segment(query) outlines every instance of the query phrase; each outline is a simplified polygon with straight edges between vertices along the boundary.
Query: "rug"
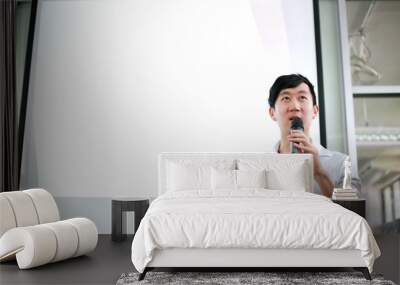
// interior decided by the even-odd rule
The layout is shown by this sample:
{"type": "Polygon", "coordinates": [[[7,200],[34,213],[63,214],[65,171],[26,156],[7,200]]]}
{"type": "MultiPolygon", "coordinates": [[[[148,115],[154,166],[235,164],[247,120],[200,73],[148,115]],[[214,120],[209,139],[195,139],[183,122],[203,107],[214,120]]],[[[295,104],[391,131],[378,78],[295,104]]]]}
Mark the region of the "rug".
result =
{"type": "Polygon", "coordinates": [[[396,285],[392,281],[384,280],[381,275],[372,275],[373,281],[366,280],[361,272],[155,272],[149,271],[144,280],[138,281],[139,273],[123,273],[115,285],[134,285],[155,284],[159,285],[170,284],[174,285],[195,284],[231,285],[232,284],[260,284],[275,285],[280,284],[284,285],[301,284],[325,284],[332,285],[363,284],[396,285]]]}

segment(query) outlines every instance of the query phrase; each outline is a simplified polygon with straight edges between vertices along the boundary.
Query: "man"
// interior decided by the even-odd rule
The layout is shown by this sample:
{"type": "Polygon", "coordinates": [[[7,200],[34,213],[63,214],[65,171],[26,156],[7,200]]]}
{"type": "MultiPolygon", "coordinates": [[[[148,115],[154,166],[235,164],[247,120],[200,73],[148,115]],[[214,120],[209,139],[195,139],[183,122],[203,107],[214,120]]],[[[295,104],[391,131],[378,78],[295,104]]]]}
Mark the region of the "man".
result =
{"type": "MultiPolygon", "coordinates": [[[[291,74],[278,77],[270,89],[269,99],[268,100],[270,106],[269,113],[272,119],[278,123],[280,130],[281,139],[276,146],[275,151],[279,153],[291,153],[290,149],[291,145],[297,149],[299,153],[309,153],[313,155],[314,193],[322,194],[331,198],[334,188],[341,188],[343,183],[344,173],[343,163],[346,158],[345,154],[330,151],[319,145],[314,144],[309,136],[312,123],[317,116],[319,109],[316,103],[316,97],[313,86],[307,78],[299,74],[291,74]],[[301,118],[304,126],[304,132],[300,131],[294,131],[290,132],[291,122],[296,117],[301,118]]],[[[361,185],[359,178],[353,174],[352,181],[352,187],[360,193],[361,185]]]]}

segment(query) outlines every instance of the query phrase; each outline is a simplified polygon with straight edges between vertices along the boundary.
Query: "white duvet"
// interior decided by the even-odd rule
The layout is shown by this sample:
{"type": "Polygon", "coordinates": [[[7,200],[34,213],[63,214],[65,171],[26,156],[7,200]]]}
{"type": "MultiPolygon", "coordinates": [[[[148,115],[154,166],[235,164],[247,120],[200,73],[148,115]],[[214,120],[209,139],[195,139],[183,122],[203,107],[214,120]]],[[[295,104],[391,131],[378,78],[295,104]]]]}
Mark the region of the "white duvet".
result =
{"type": "Polygon", "coordinates": [[[132,261],[136,269],[141,273],[152,258],[154,249],[175,248],[270,248],[333,249],[359,249],[367,267],[371,273],[374,261],[380,254],[380,251],[373,236],[370,228],[365,219],[322,196],[305,192],[250,189],[235,191],[183,191],[167,193],[154,200],[140,224],[133,241],[132,248],[132,261]]]}

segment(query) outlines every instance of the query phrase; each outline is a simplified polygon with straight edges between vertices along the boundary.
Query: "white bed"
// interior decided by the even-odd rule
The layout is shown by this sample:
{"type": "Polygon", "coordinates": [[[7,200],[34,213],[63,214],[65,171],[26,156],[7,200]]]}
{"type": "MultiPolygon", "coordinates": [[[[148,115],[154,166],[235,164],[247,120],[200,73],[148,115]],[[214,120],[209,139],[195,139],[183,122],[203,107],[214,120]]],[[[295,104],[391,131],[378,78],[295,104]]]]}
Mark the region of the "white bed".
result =
{"type": "Polygon", "coordinates": [[[132,261],[137,270],[142,273],[141,279],[149,269],[157,267],[344,267],[362,268],[366,278],[370,278],[369,274],[372,270],[373,263],[380,253],[367,222],[363,218],[320,195],[312,194],[312,159],[310,155],[284,155],[259,153],[165,153],[159,156],[159,197],[152,202],[135,235],[132,246],[132,261]]]}

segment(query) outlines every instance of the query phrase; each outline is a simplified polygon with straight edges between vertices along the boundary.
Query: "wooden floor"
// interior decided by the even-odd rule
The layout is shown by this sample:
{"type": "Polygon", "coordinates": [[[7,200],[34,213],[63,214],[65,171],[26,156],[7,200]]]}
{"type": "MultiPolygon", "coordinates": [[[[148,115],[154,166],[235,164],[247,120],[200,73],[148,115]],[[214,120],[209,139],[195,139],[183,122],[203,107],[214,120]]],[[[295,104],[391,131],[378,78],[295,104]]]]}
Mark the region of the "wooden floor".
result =
{"type": "MultiPolygon", "coordinates": [[[[110,235],[100,235],[98,245],[95,251],[88,255],[51,264],[28,270],[19,270],[15,261],[0,264],[0,285],[17,284],[115,284],[119,277],[122,273],[135,271],[130,258],[130,250],[132,238],[120,243],[112,242],[110,235]]],[[[375,262],[374,272],[384,274],[385,278],[393,281],[398,284],[400,283],[399,277],[400,239],[400,235],[392,236],[377,236],[376,239],[381,249],[383,256],[375,262]]]]}

